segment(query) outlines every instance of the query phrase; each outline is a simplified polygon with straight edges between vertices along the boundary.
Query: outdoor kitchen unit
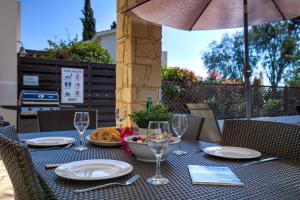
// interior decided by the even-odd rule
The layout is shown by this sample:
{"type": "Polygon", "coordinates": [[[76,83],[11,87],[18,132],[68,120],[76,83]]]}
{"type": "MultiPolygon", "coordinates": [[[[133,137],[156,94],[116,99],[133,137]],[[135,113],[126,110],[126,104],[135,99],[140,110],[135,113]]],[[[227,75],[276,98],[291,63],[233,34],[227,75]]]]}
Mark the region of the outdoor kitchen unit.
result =
{"type": "Polygon", "coordinates": [[[19,97],[18,122],[18,131],[21,132],[32,132],[39,131],[37,116],[37,111],[60,110],[59,96],[57,92],[55,91],[48,91],[26,90],[22,90],[20,93],[19,97]]]}

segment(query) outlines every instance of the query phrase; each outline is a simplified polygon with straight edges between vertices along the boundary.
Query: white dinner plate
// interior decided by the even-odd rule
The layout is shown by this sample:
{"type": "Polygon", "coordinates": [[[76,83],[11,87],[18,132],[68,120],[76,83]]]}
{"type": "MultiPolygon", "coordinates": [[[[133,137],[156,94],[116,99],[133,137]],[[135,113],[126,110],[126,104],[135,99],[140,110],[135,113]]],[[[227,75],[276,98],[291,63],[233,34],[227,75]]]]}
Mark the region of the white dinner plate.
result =
{"type": "Polygon", "coordinates": [[[70,137],[39,137],[37,138],[29,139],[25,141],[26,144],[34,146],[46,147],[59,146],[70,144],[75,142],[75,139],[70,137]]]}
{"type": "Polygon", "coordinates": [[[55,173],[59,176],[67,179],[76,180],[85,180],[83,181],[92,180],[101,180],[110,179],[122,176],[127,174],[131,172],[133,169],[132,165],[128,163],[122,161],[114,160],[100,159],[96,159],[94,160],[84,160],[67,163],[62,165],[55,169],[55,173]]]}
{"type": "Polygon", "coordinates": [[[98,141],[92,140],[90,139],[90,135],[85,138],[89,141],[89,143],[99,146],[105,146],[109,147],[118,146],[120,145],[120,142],[108,142],[98,141]]]}
{"type": "Polygon", "coordinates": [[[261,153],[255,150],[250,149],[246,148],[239,147],[225,146],[216,146],[214,147],[209,147],[204,149],[204,151],[205,153],[210,155],[224,158],[237,159],[251,159],[256,158],[261,156],[261,153]]]}

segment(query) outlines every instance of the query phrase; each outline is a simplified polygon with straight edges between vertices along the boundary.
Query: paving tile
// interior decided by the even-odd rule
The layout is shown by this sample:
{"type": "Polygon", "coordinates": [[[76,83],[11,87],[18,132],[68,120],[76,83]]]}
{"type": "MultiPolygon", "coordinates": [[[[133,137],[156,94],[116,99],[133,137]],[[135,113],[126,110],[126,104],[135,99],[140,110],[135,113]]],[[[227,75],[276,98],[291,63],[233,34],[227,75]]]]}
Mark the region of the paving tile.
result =
{"type": "Polygon", "coordinates": [[[13,189],[9,177],[2,161],[0,160],[0,193],[0,200],[14,200],[13,189]]]}

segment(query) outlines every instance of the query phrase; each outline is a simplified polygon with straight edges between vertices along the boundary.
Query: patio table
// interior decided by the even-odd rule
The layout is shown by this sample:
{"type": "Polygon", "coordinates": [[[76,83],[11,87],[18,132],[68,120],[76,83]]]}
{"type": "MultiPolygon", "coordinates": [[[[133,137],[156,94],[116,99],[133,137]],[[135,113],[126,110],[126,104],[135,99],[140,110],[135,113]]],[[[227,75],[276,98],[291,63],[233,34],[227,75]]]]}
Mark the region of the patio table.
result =
{"type": "MultiPolygon", "coordinates": [[[[38,176],[50,189],[58,199],[78,199],[82,200],[101,199],[121,200],[122,199],[299,199],[300,195],[300,161],[286,160],[279,160],[247,166],[242,166],[242,164],[250,160],[240,161],[216,158],[197,152],[198,147],[204,147],[205,143],[194,141],[184,140],[181,148],[189,153],[184,156],[178,157],[174,155],[170,155],[167,160],[163,162],[161,168],[162,174],[170,180],[169,184],[161,186],[152,186],[147,184],[146,179],[155,174],[155,163],[149,163],[136,160],[135,157],[129,155],[120,147],[100,147],[87,144],[89,150],[82,152],[74,151],[73,148],[65,149],[42,150],[35,148],[29,148],[38,176]],[[133,171],[128,175],[114,180],[115,181],[123,181],[136,174],[140,174],[141,178],[136,181],[133,185],[127,186],[115,186],[79,194],[74,193],[74,189],[81,189],[112,182],[113,180],[99,181],[74,181],[61,178],[55,175],[54,169],[45,169],[45,163],[65,163],[85,159],[112,159],[124,161],[133,165],[133,171]],[[187,165],[228,166],[237,175],[244,184],[244,186],[215,186],[193,185],[190,176],[187,165]]],[[[67,136],[79,139],[79,134],[75,131],[62,131],[60,132],[43,132],[42,136],[67,136]]],[[[24,134],[19,134],[20,139],[27,139],[41,136],[41,133],[28,133],[24,134]]],[[[85,134],[90,134],[92,130],[88,130],[85,134]]]]}

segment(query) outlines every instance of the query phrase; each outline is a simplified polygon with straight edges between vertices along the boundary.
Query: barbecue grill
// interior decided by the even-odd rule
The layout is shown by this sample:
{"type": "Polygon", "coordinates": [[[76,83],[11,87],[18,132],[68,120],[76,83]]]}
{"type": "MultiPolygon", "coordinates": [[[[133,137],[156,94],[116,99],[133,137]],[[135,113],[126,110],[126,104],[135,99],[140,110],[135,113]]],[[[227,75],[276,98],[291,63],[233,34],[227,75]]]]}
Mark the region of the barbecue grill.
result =
{"type": "Polygon", "coordinates": [[[57,92],[55,91],[49,91],[27,90],[23,90],[20,92],[18,106],[19,107],[18,112],[18,128],[19,132],[32,132],[39,131],[38,121],[37,118],[37,111],[60,110],[59,96],[57,92]]]}
{"type": "Polygon", "coordinates": [[[26,90],[22,90],[19,96],[20,116],[22,117],[29,116],[36,117],[37,115],[37,111],[60,110],[59,98],[58,93],[55,91],[46,91],[26,90]]]}

